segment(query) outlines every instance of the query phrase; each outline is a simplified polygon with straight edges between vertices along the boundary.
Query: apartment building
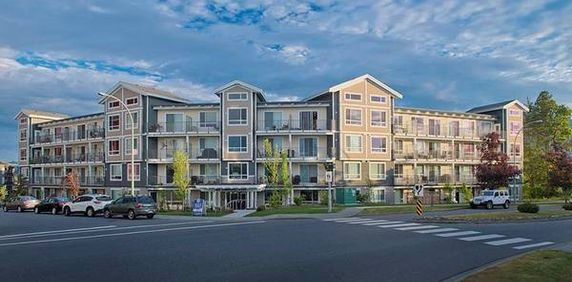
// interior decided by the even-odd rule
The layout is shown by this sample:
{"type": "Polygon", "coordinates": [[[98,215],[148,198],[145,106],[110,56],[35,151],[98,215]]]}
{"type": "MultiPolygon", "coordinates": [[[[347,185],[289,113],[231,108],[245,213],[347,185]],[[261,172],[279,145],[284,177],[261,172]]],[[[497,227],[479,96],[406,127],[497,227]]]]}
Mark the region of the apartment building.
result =
{"type": "MultiPolygon", "coordinates": [[[[350,187],[371,193],[375,202],[403,203],[412,202],[412,185],[422,183],[432,192],[430,197],[437,201],[443,198],[442,188],[446,186],[457,187],[462,184],[478,187],[473,168],[479,163],[478,145],[486,134],[496,130],[502,137],[503,149],[518,166],[522,166],[523,142],[521,130],[526,106],[515,100],[477,107],[465,112],[396,107],[396,103],[403,95],[372,76],[367,74],[333,86],[301,101],[287,102],[268,101],[265,92],[256,86],[240,81],[233,81],[218,88],[213,93],[218,101],[213,103],[195,103],[166,91],[125,82],[115,84],[99,102],[103,107],[103,113],[79,117],[69,117],[62,114],[23,110],[18,114],[20,141],[20,165],[31,180],[36,195],[66,193],[61,184],[61,176],[72,170],[83,180],[81,186],[85,191],[104,192],[116,197],[126,192],[133,177],[137,192],[155,197],[161,189],[173,197],[173,156],[176,151],[185,151],[189,160],[191,198],[204,198],[214,207],[254,208],[265,203],[272,188],[266,183],[264,140],[268,139],[274,147],[285,151],[295,196],[301,195],[308,202],[319,202],[319,191],[327,188],[325,163],[335,163],[333,187],[350,187]],[[134,176],[130,174],[132,152],[135,159],[134,176]],[[135,131],[135,143],[131,145],[131,128],[135,131]],[[134,122],[128,117],[133,112],[134,122]]],[[[513,194],[520,194],[515,186],[513,194]]]]}

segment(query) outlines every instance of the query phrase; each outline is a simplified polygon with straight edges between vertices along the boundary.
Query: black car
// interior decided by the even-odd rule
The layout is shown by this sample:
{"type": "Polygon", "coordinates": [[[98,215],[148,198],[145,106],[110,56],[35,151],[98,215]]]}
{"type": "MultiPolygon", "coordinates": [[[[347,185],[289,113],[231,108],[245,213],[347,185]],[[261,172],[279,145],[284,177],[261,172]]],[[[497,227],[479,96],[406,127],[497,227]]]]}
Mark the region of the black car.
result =
{"type": "Polygon", "coordinates": [[[49,197],[40,202],[39,204],[34,207],[34,212],[37,214],[44,212],[49,212],[55,215],[62,211],[62,209],[65,203],[70,201],[70,199],[66,197],[49,197]]]}
{"type": "Polygon", "coordinates": [[[113,217],[115,215],[122,215],[132,220],[139,216],[145,216],[150,219],[154,217],[157,212],[157,206],[155,202],[151,197],[147,196],[126,196],[116,199],[112,203],[108,204],[104,207],[104,217],[109,218],[113,217]]]}

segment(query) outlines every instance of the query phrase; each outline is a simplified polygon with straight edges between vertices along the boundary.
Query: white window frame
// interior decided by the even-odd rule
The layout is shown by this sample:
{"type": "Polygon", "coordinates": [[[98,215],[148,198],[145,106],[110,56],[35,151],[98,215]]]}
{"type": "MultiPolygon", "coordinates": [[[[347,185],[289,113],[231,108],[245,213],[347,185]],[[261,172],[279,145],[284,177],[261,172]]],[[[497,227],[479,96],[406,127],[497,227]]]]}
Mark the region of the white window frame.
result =
{"type": "Polygon", "coordinates": [[[352,92],[345,92],[344,95],[344,100],[349,101],[362,101],[363,99],[363,95],[362,93],[352,92]],[[352,96],[356,96],[355,95],[359,96],[359,99],[351,99],[352,96]]]}
{"type": "Polygon", "coordinates": [[[21,161],[25,161],[27,158],[27,149],[25,148],[21,148],[19,152],[19,160],[21,161]],[[22,153],[24,153],[23,159],[22,157],[22,153]]]}
{"type": "Polygon", "coordinates": [[[125,104],[128,106],[138,105],[139,103],[139,98],[137,97],[130,97],[125,99],[125,104]],[[135,99],[136,101],[135,103],[129,104],[128,101],[132,100],[135,99]]]}
{"type": "Polygon", "coordinates": [[[248,92],[228,92],[226,93],[227,99],[227,101],[248,101],[248,92]],[[238,99],[231,99],[231,95],[240,95],[240,98],[238,99]],[[242,97],[244,94],[244,98],[242,97]]]}
{"type": "Polygon", "coordinates": [[[522,148],[521,144],[517,143],[518,144],[510,144],[510,156],[512,156],[521,157],[522,153],[522,148]],[[516,148],[518,148],[518,152],[517,153],[516,148]]]}
{"type": "MultiPolygon", "coordinates": [[[[128,150],[128,145],[129,143],[130,145],[132,137],[126,137],[122,140],[124,141],[123,144],[124,155],[129,156],[130,156],[133,149],[132,147],[131,150],[128,150]]],[[[136,137],[134,139],[134,146],[137,151],[138,152],[134,155],[138,155],[139,153],[139,139],[140,138],[136,137]]]]}
{"type": "Polygon", "coordinates": [[[118,114],[107,115],[107,131],[113,132],[118,131],[121,129],[121,116],[122,115],[118,114]],[[118,125],[116,129],[111,129],[111,125],[110,118],[117,116],[119,120],[118,125]]]}
{"type": "Polygon", "coordinates": [[[227,108],[227,126],[244,126],[248,125],[249,115],[248,111],[249,112],[247,107],[231,107],[227,108]],[[240,123],[232,124],[231,123],[230,114],[230,110],[245,110],[246,115],[245,120],[240,119],[240,123]]]}
{"type": "Polygon", "coordinates": [[[22,141],[26,141],[28,137],[28,130],[26,129],[21,129],[20,132],[20,136],[19,140],[22,141]]]}
{"type": "Polygon", "coordinates": [[[227,163],[227,176],[228,180],[247,180],[249,177],[249,163],[247,162],[231,162],[227,163]],[[240,178],[231,178],[231,172],[230,168],[231,164],[238,164],[242,166],[244,164],[246,164],[246,173],[245,178],[243,173],[240,178]]]}
{"type": "Polygon", "coordinates": [[[519,121],[512,121],[509,123],[510,129],[510,131],[512,135],[514,135],[518,134],[518,130],[519,132],[522,128],[522,123],[519,121]],[[513,124],[518,124],[518,129],[514,131],[513,130],[513,124]]]}
{"type": "Polygon", "coordinates": [[[343,176],[344,180],[361,180],[362,173],[361,168],[361,162],[344,162],[344,174],[343,176]],[[350,178],[348,172],[349,169],[345,166],[351,164],[357,164],[359,169],[359,177],[350,178]]]}
{"type": "Polygon", "coordinates": [[[386,136],[371,136],[370,139],[370,149],[371,153],[387,153],[388,139],[386,136]],[[385,148],[374,148],[373,145],[373,140],[374,138],[378,138],[385,139],[385,148]]]}
{"type": "Polygon", "coordinates": [[[344,149],[346,152],[355,153],[362,153],[363,151],[363,136],[359,134],[346,134],[344,138],[344,149]],[[359,151],[355,151],[349,149],[355,147],[349,147],[349,142],[347,142],[347,138],[349,137],[359,137],[360,139],[360,144],[359,151]]]}
{"type": "Polygon", "coordinates": [[[113,99],[113,100],[108,102],[107,105],[108,105],[108,109],[115,109],[120,107],[121,105],[121,103],[120,102],[113,99]],[[113,104],[117,103],[117,106],[111,106],[112,103],[115,103],[113,104]]]}
{"type": "Polygon", "coordinates": [[[110,164],[110,181],[122,181],[122,164],[120,163],[116,164],[110,164]],[[119,178],[114,178],[113,169],[113,167],[119,167],[119,178]]]}
{"type": "Polygon", "coordinates": [[[518,110],[513,109],[509,109],[509,115],[512,116],[520,116],[522,112],[518,110]]]}
{"type": "Polygon", "coordinates": [[[370,126],[375,127],[379,127],[386,128],[387,126],[387,116],[388,118],[387,111],[385,110],[371,110],[370,113],[370,126]],[[373,115],[374,112],[378,112],[381,113],[381,116],[385,115],[385,121],[381,121],[377,122],[377,121],[375,122],[380,124],[374,124],[373,115]]]}
{"type": "Polygon", "coordinates": [[[373,94],[375,95],[370,95],[370,101],[371,103],[380,104],[387,104],[387,97],[382,95],[377,95],[373,94]],[[375,97],[379,97],[381,101],[373,101],[374,96],[375,97]]]}
{"type": "Polygon", "coordinates": [[[107,155],[110,156],[120,156],[121,154],[121,140],[119,139],[108,139],[107,142],[107,155]],[[111,154],[111,149],[110,142],[112,142],[113,141],[117,141],[119,145],[118,148],[117,154],[111,154]]]}
{"type": "Polygon", "coordinates": [[[371,162],[369,165],[369,178],[373,180],[386,180],[387,175],[386,174],[386,163],[382,162],[371,162]],[[382,174],[378,175],[380,177],[373,177],[372,170],[372,166],[375,165],[382,165],[383,167],[382,174]]]}
{"type": "Polygon", "coordinates": [[[20,124],[26,124],[27,122],[27,118],[20,118],[20,124]]]}
{"type": "MultiPolygon", "coordinates": [[[[227,142],[226,146],[227,150],[227,153],[248,153],[249,151],[249,144],[248,135],[228,135],[227,138],[227,142]],[[245,150],[243,151],[231,151],[230,148],[231,148],[230,143],[230,138],[232,137],[244,137],[246,141],[245,148],[244,146],[245,150]]],[[[240,148],[242,148],[241,146],[240,148]]]]}
{"type": "Polygon", "coordinates": [[[345,125],[350,126],[362,126],[363,124],[363,109],[361,108],[356,108],[346,107],[344,110],[344,119],[345,125]],[[357,123],[353,123],[356,121],[352,121],[348,122],[348,118],[352,115],[348,115],[347,111],[349,110],[356,110],[360,111],[360,119],[359,124],[357,123]]]}
{"type": "MultiPolygon", "coordinates": [[[[124,115],[124,128],[127,129],[131,129],[131,125],[130,127],[129,124],[131,121],[130,115],[129,112],[125,112],[124,115]]],[[[135,129],[138,129],[139,127],[140,121],[139,123],[140,117],[139,113],[138,111],[134,111],[131,113],[135,115],[135,117],[133,120],[133,121],[135,124],[135,129]]]]}
{"type": "MultiPolygon", "coordinates": [[[[140,181],[140,174],[141,164],[139,163],[134,163],[135,169],[135,177],[134,181],[140,181]]],[[[127,177],[127,181],[131,181],[130,175],[131,171],[131,163],[127,163],[127,173],[126,171],[127,177]]]]}

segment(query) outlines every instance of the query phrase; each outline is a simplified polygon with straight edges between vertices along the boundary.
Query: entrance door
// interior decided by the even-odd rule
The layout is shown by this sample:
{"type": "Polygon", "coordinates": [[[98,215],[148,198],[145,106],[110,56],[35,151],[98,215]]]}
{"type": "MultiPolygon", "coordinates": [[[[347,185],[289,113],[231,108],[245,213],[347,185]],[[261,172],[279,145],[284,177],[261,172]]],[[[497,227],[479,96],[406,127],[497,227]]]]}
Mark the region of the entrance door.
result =
{"type": "Polygon", "coordinates": [[[244,192],[229,192],[229,198],[228,207],[234,210],[241,210],[246,209],[246,193],[244,192]]]}

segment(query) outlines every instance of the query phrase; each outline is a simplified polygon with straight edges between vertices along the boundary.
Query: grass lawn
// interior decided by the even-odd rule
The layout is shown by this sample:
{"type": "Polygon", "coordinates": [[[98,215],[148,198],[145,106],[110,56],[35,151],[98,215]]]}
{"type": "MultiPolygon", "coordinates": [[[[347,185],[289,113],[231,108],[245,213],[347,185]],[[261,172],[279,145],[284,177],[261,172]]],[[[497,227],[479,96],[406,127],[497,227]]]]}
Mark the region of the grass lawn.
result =
{"type": "MultiPolygon", "coordinates": [[[[313,214],[328,213],[328,207],[326,206],[311,205],[313,206],[307,205],[309,206],[294,206],[275,208],[268,208],[262,211],[257,211],[248,215],[246,215],[250,217],[255,216],[267,216],[277,214],[313,214]]],[[[334,212],[338,212],[346,208],[345,207],[335,206],[333,209],[334,212]]]]}
{"type": "Polygon", "coordinates": [[[479,213],[460,215],[455,215],[445,216],[444,218],[460,220],[520,220],[529,219],[550,218],[554,218],[572,216],[572,211],[562,210],[548,210],[544,211],[542,210],[537,213],[523,213],[516,211],[497,212],[479,213]]]}
{"type": "Polygon", "coordinates": [[[572,273],[572,253],[553,250],[543,250],[530,253],[513,260],[485,270],[475,274],[465,279],[464,282],[481,281],[493,282],[499,281],[571,281],[572,273]]]}
{"type": "MultiPolygon", "coordinates": [[[[161,211],[157,214],[162,215],[168,215],[187,216],[192,216],[192,212],[190,211],[175,210],[172,210],[168,211],[161,211]]],[[[230,214],[233,211],[229,211],[224,210],[220,211],[207,211],[206,216],[209,217],[218,217],[230,214]]]]}
{"type": "MultiPolygon", "coordinates": [[[[362,210],[359,214],[360,216],[375,215],[393,214],[406,213],[415,213],[416,209],[416,205],[392,205],[390,206],[367,207],[362,210]]],[[[430,206],[424,205],[424,212],[431,211],[442,211],[447,210],[468,208],[468,204],[448,204],[446,205],[438,205],[430,206]]]]}

